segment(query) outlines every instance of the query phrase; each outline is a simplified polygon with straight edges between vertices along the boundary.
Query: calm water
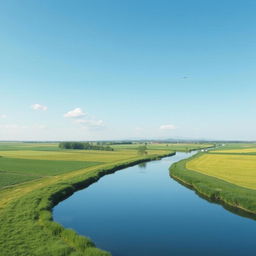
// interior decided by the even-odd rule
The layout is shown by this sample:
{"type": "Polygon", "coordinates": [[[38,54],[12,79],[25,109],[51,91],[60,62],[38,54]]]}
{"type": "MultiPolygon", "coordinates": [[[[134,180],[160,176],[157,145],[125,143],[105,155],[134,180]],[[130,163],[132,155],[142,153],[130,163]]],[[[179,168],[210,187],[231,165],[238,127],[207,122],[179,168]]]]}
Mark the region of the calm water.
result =
{"type": "Polygon", "coordinates": [[[177,153],[177,155],[148,163],[144,166],[134,166],[104,177],[89,187],[76,193],[55,207],[53,212],[54,220],[69,228],[75,229],[78,233],[89,237],[96,243],[97,247],[110,251],[115,256],[158,256],[195,255],[199,256],[212,255],[239,255],[243,256],[250,255],[255,255],[256,247],[256,224],[254,220],[231,213],[218,204],[210,203],[197,195],[191,190],[181,185],[169,177],[168,169],[171,164],[191,155],[184,153],[177,153]]]}

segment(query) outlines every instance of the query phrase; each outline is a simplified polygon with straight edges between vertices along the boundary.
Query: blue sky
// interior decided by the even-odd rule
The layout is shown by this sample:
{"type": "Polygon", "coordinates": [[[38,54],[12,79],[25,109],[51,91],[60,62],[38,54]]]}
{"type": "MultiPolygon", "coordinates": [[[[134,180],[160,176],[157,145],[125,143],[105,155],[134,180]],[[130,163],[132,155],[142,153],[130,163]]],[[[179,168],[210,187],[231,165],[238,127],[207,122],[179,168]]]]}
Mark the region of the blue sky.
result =
{"type": "Polygon", "coordinates": [[[147,138],[188,138],[256,140],[256,83],[255,73],[256,63],[256,2],[248,0],[241,1],[215,0],[144,1],[84,0],[69,1],[65,0],[30,0],[12,0],[0,2],[0,56],[0,140],[81,140],[147,138]]]}

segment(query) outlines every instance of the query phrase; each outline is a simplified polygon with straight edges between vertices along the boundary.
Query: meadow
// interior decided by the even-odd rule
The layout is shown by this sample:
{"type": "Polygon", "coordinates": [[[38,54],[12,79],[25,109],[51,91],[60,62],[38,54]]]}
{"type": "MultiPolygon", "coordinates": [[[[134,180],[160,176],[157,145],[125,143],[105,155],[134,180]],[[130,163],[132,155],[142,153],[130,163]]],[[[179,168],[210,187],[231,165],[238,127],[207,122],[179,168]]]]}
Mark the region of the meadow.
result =
{"type": "Polygon", "coordinates": [[[252,143],[248,144],[231,143],[217,149],[211,150],[208,152],[200,153],[193,157],[182,161],[173,165],[170,170],[170,173],[172,177],[190,186],[203,195],[209,198],[222,201],[234,207],[256,214],[256,155],[253,154],[256,148],[256,145],[252,143]]]}
{"type": "Polygon", "coordinates": [[[15,150],[38,150],[36,151],[41,150],[45,151],[54,150],[52,151],[60,150],[58,146],[58,143],[33,143],[15,142],[1,142],[0,145],[0,151],[15,150]]]}
{"type": "Polygon", "coordinates": [[[43,160],[17,158],[16,158],[0,157],[0,188],[10,185],[14,185],[15,184],[40,178],[44,176],[53,176],[67,172],[85,168],[96,165],[101,164],[100,162],[80,161],[43,160]]]}
{"type": "Polygon", "coordinates": [[[252,155],[256,154],[256,145],[249,147],[232,148],[231,149],[229,148],[224,149],[220,150],[215,150],[210,153],[212,153],[217,154],[215,153],[226,154],[248,154],[246,155],[250,154],[252,155]]]}
{"type": "MultiPolygon", "coordinates": [[[[72,230],[65,229],[60,225],[52,221],[51,209],[60,201],[69,196],[76,191],[90,185],[104,175],[132,165],[174,154],[175,154],[176,147],[169,146],[163,150],[161,145],[146,149],[148,154],[142,155],[138,154],[138,143],[134,148],[116,147],[114,151],[64,150],[59,149],[57,143],[0,143],[0,175],[1,181],[0,186],[0,255],[3,256],[31,256],[36,255],[63,256],[67,255],[74,256],[108,256],[110,254],[95,247],[94,243],[90,239],[80,236],[72,230]]],[[[196,145],[185,146],[185,148],[193,149],[196,145]]]]}
{"type": "Polygon", "coordinates": [[[240,150],[246,149],[244,150],[249,149],[256,148],[256,143],[221,143],[220,146],[222,146],[218,149],[213,150],[216,152],[221,152],[235,150],[242,151],[240,150]]]}

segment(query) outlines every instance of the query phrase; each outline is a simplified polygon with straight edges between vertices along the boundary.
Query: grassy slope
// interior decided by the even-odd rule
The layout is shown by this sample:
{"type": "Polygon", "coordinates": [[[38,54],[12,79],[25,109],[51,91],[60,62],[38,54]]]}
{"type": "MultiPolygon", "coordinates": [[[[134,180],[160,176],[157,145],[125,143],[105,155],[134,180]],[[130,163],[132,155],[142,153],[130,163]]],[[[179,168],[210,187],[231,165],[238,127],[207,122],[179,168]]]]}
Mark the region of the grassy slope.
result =
{"type": "Polygon", "coordinates": [[[93,244],[89,239],[77,235],[74,231],[65,229],[51,220],[51,210],[54,205],[79,189],[83,188],[94,182],[103,175],[142,161],[154,159],[171,153],[167,150],[148,150],[148,155],[142,156],[137,156],[137,150],[119,150],[114,152],[82,151],[45,151],[43,147],[48,147],[47,143],[45,146],[37,145],[41,151],[35,151],[30,148],[25,150],[17,150],[17,147],[6,151],[2,150],[0,154],[13,159],[28,160],[34,159],[54,160],[85,161],[106,162],[99,166],[92,166],[87,168],[65,173],[59,175],[42,177],[40,180],[36,180],[10,187],[0,190],[0,255],[3,256],[34,256],[46,255],[53,256],[63,255],[80,256],[84,255],[91,256],[104,256],[110,254],[95,248],[93,244]]]}
{"type": "Polygon", "coordinates": [[[235,207],[251,213],[256,214],[256,190],[244,187],[239,186],[226,181],[222,179],[211,176],[204,173],[193,170],[187,168],[187,166],[191,161],[195,161],[200,160],[201,157],[205,158],[205,154],[200,153],[195,156],[189,159],[183,160],[179,162],[172,165],[170,169],[170,175],[174,178],[181,182],[186,184],[208,198],[219,201],[221,201],[233,207],[235,207]]]}

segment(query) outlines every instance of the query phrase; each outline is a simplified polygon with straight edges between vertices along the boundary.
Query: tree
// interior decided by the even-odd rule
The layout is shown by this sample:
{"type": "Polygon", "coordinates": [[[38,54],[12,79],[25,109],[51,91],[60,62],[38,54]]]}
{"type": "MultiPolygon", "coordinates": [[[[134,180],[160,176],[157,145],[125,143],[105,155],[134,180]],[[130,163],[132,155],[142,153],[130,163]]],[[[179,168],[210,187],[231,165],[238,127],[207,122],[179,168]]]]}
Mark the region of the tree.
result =
{"type": "Polygon", "coordinates": [[[114,151],[114,149],[109,146],[97,145],[93,145],[93,143],[85,142],[62,142],[60,143],[59,144],[59,148],[64,149],[68,149],[85,150],[99,150],[110,151],[114,151]]]}
{"type": "Polygon", "coordinates": [[[143,155],[147,154],[147,150],[146,152],[147,147],[144,145],[143,146],[139,146],[138,149],[138,153],[139,155],[143,155]]]}

